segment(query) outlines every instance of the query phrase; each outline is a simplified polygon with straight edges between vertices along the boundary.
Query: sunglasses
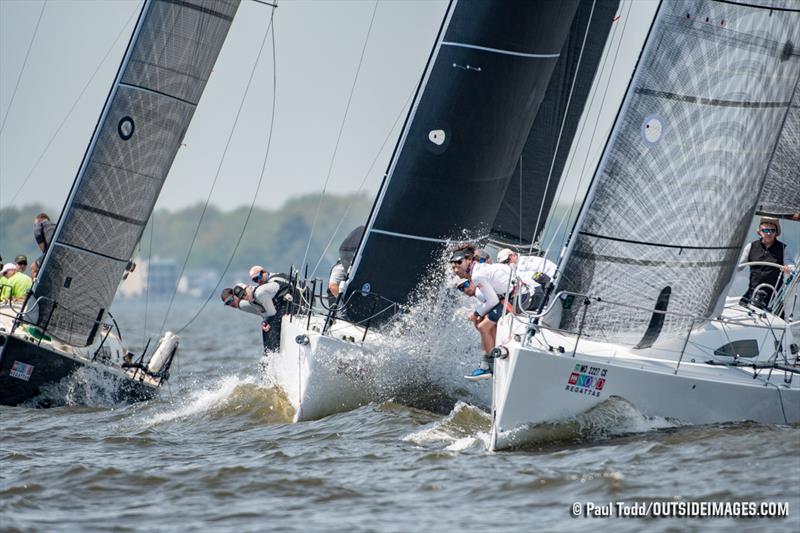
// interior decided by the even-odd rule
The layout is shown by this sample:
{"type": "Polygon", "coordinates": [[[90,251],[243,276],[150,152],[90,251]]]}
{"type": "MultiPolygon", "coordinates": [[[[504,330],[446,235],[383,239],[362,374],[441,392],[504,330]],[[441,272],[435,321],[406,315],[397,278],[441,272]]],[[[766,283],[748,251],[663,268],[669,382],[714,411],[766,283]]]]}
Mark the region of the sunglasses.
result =
{"type": "Polygon", "coordinates": [[[453,264],[460,264],[467,258],[460,258],[462,259],[455,260],[451,260],[450,263],[453,264]]]}
{"type": "Polygon", "coordinates": [[[231,295],[224,301],[224,305],[227,306],[231,306],[233,305],[235,301],[235,297],[232,295],[231,295]]]}
{"type": "Polygon", "coordinates": [[[761,228],[759,231],[766,234],[776,233],[777,230],[773,228],[761,228]]]}
{"type": "Polygon", "coordinates": [[[471,282],[468,280],[462,284],[457,287],[458,290],[462,292],[464,292],[466,288],[470,287],[471,282]]]}
{"type": "Polygon", "coordinates": [[[260,272],[255,276],[251,278],[253,282],[259,282],[264,274],[263,270],[262,272],[260,272]]]}

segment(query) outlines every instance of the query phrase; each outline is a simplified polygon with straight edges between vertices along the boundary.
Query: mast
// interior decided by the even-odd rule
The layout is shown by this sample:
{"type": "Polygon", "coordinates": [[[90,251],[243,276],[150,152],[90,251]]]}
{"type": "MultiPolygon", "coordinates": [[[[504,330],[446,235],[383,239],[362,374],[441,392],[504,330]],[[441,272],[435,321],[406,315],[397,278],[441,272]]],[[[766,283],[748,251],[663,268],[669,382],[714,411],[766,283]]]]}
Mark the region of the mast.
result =
{"type": "Polygon", "coordinates": [[[90,344],[112,301],[126,267],[143,231],[202,94],[239,4],[239,0],[146,0],[122,62],[72,187],[33,290],[32,317],[40,328],[47,328],[48,334],[71,345],[84,346],[90,344]]]}

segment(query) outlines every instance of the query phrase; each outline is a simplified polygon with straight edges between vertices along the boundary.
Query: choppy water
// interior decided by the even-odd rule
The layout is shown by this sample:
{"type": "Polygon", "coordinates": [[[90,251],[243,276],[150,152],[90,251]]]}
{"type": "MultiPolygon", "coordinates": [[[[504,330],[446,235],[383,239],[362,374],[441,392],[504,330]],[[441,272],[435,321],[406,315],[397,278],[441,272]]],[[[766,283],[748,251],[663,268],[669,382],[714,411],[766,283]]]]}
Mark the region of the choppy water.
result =
{"type": "MultiPolygon", "coordinates": [[[[290,407],[277,391],[263,384],[258,367],[260,341],[255,317],[213,306],[183,338],[179,363],[169,388],[153,401],[131,406],[110,406],[98,395],[92,407],[63,407],[45,410],[0,407],[0,529],[52,531],[99,530],[221,530],[228,531],[299,530],[407,531],[412,530],[572,531],[580,527],[622,531],[723,529],[783,531],[800,531],[800,428],[749,424],[680,427],[663,420],[646,420],[627,404],[612,405],[586,420],[540,428],[537,441],[526,450],[498,453],[486,452],[490,416],[469,404],[459,403],[448,413],[431,413],[388,401],[310,423],[289,424],[290,407]],[[789,503],[789,519],[571,518],[573,502],[676,501],[765,501],[789,503]]],[[[116,314],[131,345],[143,345],[143,304],[117,304],[116,314]]],[[[198,301],[179,302],[167,326],[178,326],[199,306],[198,301]]],[[[150,310],[147,320],[157,333],[162,317],[150,310]]]]}

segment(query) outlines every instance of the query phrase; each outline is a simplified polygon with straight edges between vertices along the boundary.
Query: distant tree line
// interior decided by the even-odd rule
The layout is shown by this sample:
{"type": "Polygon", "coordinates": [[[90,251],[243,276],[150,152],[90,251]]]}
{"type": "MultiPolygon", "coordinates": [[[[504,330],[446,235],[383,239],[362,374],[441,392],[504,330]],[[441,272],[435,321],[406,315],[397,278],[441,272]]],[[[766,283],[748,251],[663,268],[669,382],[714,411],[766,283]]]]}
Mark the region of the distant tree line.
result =
{"type": "MultiPolygon", "coordinates": [[[[175,259],[180,269],[186,257],[197,228],[197,237],[188,260],[187,269],[209,269],[221,272],[233,255],[227,278],[244,280],[249,266],[259,264],[272,271],[287,271],[291,265],[300,266],[308,241],[320,197],[316,194],[291,199],[277,210],[255,208],[244,228],[249,208],[245,206],[227,212],[210,205],[198,230],[203,205],[197,205],[175,211],[157,209],[145,229],[136,254],[143,258],[175,259]]],[[[317,276],[324,277],[337,257],[339,244],[351,229],[366,222],[373,199],[364,193],[338,196],[326,195],[320,208],[306,262],[310,264],[309,271],[320,261],[317,276]],[[324,249],[333,236],[330,246],[324,249]]],[[[55,221],[61,210],[36,204],[0,209],[0,253],[5,261],[11,261],[18,253],[27,255],[30,262],[39,255],[33,236],[33,218],[39,211],[47,212],[55,221]]]]}

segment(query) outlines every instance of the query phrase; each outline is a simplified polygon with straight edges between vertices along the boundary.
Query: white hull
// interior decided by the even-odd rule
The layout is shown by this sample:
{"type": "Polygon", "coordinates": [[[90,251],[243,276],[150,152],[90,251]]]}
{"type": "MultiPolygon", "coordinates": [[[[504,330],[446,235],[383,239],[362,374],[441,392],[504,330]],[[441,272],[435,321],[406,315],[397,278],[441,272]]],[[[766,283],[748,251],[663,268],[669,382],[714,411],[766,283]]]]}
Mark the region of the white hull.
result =
{"type": "Polygon", "coordinates": [[[337,413],[351,410],[372,402],[381,402],[394,399],[405,404],[429,408],[449,405],[460,399],[487,409],[491,402],[491,386],[490,382],[470,383],[463,379],[463,374],[472,369],[478,361],[477,355],[447,353],[447,347],[431,346],[423,336],[403,339],[370,331],[363,345],[364,329],[338,320],[327,335],[320,335],[325,317],[314,315],[309,324],[308,317],[298,315],[292,319],[288,316],[283,317],[280,351],[269,356],[267,376],[270,381],[281,388],[295,409],[294,422],[313,420],[337,413]],[[308,344],[297,344],[296,337],[306,335],[308,344]]]}
{"type": "MultiPolygon", "coordinates": [[[[573,357],[575,338],[548,331],[543,336],[549,345],[565,347],[564,353],[548,351],[542,344],[542,331],[525,347],[513,339],[505,343],[510,356],[496,361],[493,406],[492,449],[502,449],[516,446],[535,436],[535,427],[542,423],[574,419],[612,398],[623,398],[645,417],[661,417],[680,423],[700,424],[741,421],[753,421],[770,424],[800,424],[800,375],[776,369],[709,364],[709,360],[721,361],[713,353],[714,348],[736,339],[757,338],[764,353],[753,359],[764,363],[771,353],[774,340],[771,330],[755,328],[743,321],[736,325],[727,324],[724,329],[713,323],[693,335],[678,366],[683,342],[669,343],[639,350],[585,340],[579,341],[573,357]]],[[[779,340],[783,330],[775,332],[779,340]]]]}

